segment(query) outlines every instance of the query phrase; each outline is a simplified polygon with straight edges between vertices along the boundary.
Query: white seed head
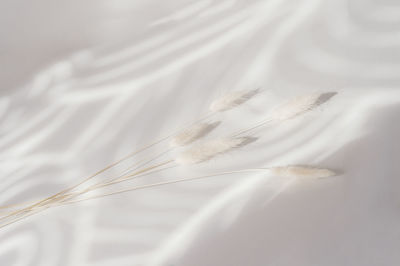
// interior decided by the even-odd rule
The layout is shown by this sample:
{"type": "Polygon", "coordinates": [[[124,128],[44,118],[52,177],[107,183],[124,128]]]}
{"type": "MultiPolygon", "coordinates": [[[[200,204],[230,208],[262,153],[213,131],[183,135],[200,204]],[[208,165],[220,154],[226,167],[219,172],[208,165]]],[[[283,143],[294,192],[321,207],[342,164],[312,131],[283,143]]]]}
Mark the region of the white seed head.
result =
{"type": "Polygon", "coordinates": [[[270,168],[270,170],[274,175],[286,177],[301,177],[320,178],[334,176],[337,174],[331,170],[328,169],[316,168],[308,166],[286,166],[284,167],[274,167],[270,168]]]}
{"type": "Polygon", "coordinates": [[[320,93],[308,94],[310,95],[299,96],[292,99],[278,107],[273,110],[270,115],[271,119],[276,120],[284,120],[292,118],[305,112],[311,109],[316,106],[321,95],[320,93]]]}
{"type": "Polygon", "coordinates": [[[242,90],[232,91],[226,94],[212,102],[209,109],[213,112],[222,112],[236,107],[242,104],[259,92],[258,88],[255,90],[242,90]]]}
{"type": "Polygon", "coordinates": [[[170,146],[173,147],[185,146],[195,141],[204,136],[212,130],[215,126],[219,124],[219,122],[215,123],[199,123],[192,126],[184,130],[173,137],[170,142],[170,146]]]}
{"type": "Polygon", "coordinates": [[[221,138],[203,141],[195,144],[191,147],[183,152],[176,158],[176,162],[183,165],[190,164],[194,164],[206,161],[220,154],[225,153],[246,143],[250,139],[246,137],[234,138],[227,137],[229,138],[221,138]]]}

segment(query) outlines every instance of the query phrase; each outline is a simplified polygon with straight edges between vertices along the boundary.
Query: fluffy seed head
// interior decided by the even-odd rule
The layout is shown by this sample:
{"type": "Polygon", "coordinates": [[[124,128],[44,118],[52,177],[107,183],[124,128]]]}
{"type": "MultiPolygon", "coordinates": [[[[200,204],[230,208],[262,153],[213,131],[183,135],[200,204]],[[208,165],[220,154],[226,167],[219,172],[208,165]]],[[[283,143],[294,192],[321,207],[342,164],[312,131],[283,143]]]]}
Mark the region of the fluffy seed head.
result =
{"type": "Polygon", "coordinates": [[[328,177],[337,175],[336,174],[336,173],[331,170],[327,169],[316,168],[308,166],[287,166],[283,167],[274,167],[270,168],[271,171],[274,175],[286,177],[302,177],[321,178],[328,177]]]}
{"type": "Polygon", "coordinates": [[[222,112],[236,107],[242,104],[248,100],[259,92],[259,88],[255,90],[242,90],[232,91],[224,95],[220,98],[212,102],[209,109],[213,112],[222,112]]]}
{"type": "Polygon", "coordinates": [[[183,152],[176,158],[176,162],[183,165],[190,164],[194,164],[206,161],[220,154],[225,153],[233,149],[241,146],[245,144],[250,139],[246,137],[234,138],[228,137],[226,138],[221,138],[203,141],[195,144],[187,150],[183,152]]]}
{"type": "Polygon", "coordinates": [[[171,139],[170,144],[171,147],[175,147],[184,146],[193,142],[206,135],[207,134],[216,127],[219,123],[220,122],[215,122],[217,123],[199,123],[192,126],[187,129],[184,130],[176,135],[171,139]]]}
{"type": "Polygon", "coordinates": [[[305,112],[311,109],[316,106],[321,95],[322,94],[315,93],[313,94],[312,94],[301,96],[296,97],[281,105],[274,109],[270,115],[273,120],[283,120],[292,118],[305,112]]]}

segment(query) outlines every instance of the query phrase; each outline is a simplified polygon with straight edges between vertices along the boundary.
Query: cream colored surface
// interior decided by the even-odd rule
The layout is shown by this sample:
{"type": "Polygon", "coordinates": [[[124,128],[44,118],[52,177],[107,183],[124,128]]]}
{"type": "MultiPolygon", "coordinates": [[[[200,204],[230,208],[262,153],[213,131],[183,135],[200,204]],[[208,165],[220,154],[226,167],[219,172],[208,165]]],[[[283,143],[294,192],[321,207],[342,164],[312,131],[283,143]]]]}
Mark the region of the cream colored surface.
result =
{"type": "MultiPolygon", "coordinates": [[[[321,180],[288,177],[278,178],[262,172],[239,173],[131,192],[69,206],[48,210],[0,230],[0,265],[21,266],[197,265],[352,266],[400,265],[400,226],[399,165],[400,147],[397,140],[400,130],[398,116],[400,109],[400,2],[387,0],[226,0],[174,1],[80,0],[5,0],[0,3],[0,205],[45,197],[75,183],[143,145],[167,135],[206,114],[209,104],[226,91],[261,88],[261,93],[238,108],[214,116],[209,121],[223,121],[207,137],[225,136],[264,120],[271,109],[293,97],[313,92],[339,92],[322,106],[298,118],[257,129],[251,133],[257,140],[239,149],[203,164],[177,167],[118,186],[116,188],[241,169],[293,164],[310,164],[339,171],[342,175],[321,180]]],[[[153,162],[174,158],[179,149],[169,151],[169,143],[165,142],[121,165],[96,181],[119,174],[132,163],[159,155],[153,162]]]]}

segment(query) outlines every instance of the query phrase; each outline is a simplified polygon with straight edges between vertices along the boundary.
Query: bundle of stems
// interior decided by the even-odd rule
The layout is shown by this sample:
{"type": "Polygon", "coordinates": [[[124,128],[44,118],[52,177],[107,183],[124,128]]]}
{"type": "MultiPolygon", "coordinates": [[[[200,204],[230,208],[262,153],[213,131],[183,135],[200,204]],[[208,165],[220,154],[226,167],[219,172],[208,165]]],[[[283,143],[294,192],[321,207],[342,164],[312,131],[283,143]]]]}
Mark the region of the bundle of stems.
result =
{"type": "MultiPolygon", "coordinates": [[[[0,218],[0,228],[14,223],[27,217],[52,207],[75,203],[97,198],[101,198],[130,191],[211,177],[254,171],[265,171],[278,176],[326,177],[335,175],[334,171],[306,166],[290,166],[246,169],[234,171],[217,173],[209,175],[175,179],[144,185],[137,185],[106,193],[90,196],[82,197],[94,191],[111,187],[116,184],[152,174],[182,165],[202,163],[220,155],[253,142],[255,139],[244,134],[275,121],[284,121],[293,118],[310,110],[324,102],[327,94],[313,94],[297,97],[279,106],[269,113],[266,118],[252,126],[225,137],[201,140],[218,126],[221,122],[202,122],[211,118],[220,112],[224,112],[237,107],[249,100],[260,92],[258,90],[246,90],[230,92],[211,103],[208,113],[195,121],[168,135],[133,152],[84,179],[78,183],[44,199],[29,203],[9,205],[0,207],[5,213],[0,218]],[[169,148],[157,155],[143,161],[133,163],[118,176],[84,187],[87,183],[96,177],[117,166],[123,162],[148,149],[169,139],[169,148]],[[175,158],[171,158],[146,166],[152,162],[167,154],[177,147],[190,146],[175,158]]],[[[328,99],[335,94],[330,93],[328,99]]]]}

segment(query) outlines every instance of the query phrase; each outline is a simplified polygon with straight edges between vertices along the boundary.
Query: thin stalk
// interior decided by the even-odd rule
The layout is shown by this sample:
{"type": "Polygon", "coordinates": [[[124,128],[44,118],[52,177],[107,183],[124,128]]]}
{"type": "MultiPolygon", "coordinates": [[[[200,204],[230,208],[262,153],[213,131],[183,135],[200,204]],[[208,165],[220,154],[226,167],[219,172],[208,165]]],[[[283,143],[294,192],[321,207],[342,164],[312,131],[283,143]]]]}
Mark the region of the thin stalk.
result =
{"type": "Polygon", "coordinates": [[[261,122],[249,128],[238,131],[232,135],[232,137],[236,137],[250,131],[258,128],[273,121],[273,119],[266,119],[261,122]]]}
{"type": "Polygon", "coordinates": [[[82,191],[76,193],[64,195],[67,196],[71,196],[75,197],[83,194],[93,190],[101,188],[107,186],[119,183],[125,181],[126,181],[133,177],[134,178],[135,178],[151,170],[168,164],[174,161],[175,160],[170,160],[156,165],[154,165],[138,171],[132,174],[126,176],[122,179],[111,181],[104,183],[100,183],[90,187],[82,191]]]}
{"type": "MultiPolygon", "coordinates": [[[[34,204],[24,208],[20,210],[14,211],[2,217],[0,217],[0,221],[1,221],[12,216],[22,213],[26,211],[29,211],[37,207],[38,207],[42,206],[48,202],[53,202],[51,201],[62,199],[71,195],[72,194],[63,195],[67,192],[80,185],[74,185],[72,189],[68,190],[69,189],[66,189],[52,196],[38,202],[34,204]]],[[[173,160],[171,160],[149,167],[146,168],[136,172],[129,176],[132,176],[140,174],[150,170],[164,165],[173,162],[173,160]]],[[[84,182],[80,182],[81,185],[84,182]]],[[[80,194],[85,193],[84,191],[80,194]]]]}
{"type": "MultiPolygon", "coordinates": [[[[182,128],[186,128],[184,126],[174,131],[174,133],[168,135],[133,152],[129,154],[117,161],[111,164],[86,178],[77,184],[71,187],[69,187],[57,193],[38,201],[31,201],[29,202],[12,204],[0,206],[0,209],[5,209],[12,208],[23,205],[29,204],[29,206],[19,210],[11,212],[8,216],[0,217],[0,221],[10,216],[31,208],[38,206],[54,198],[72,190],[85,183],[96,176],[119,164],[124,161],[141,152],[152,147],[157,144],[161,143],[161,142],[166,140],[179,132],[182,128]]],[[[189,124],[189,126],[196,123],[206,119],[216,114],[212,112],[208,112],[195,121],[189,124]]]]}
{"type": "Polygon", "coordinates": [[[207,175],[188,178],[178,179],[175,180],[156,183],[124,189],[113,192],[81,199],[76,200],[72,201],[68,201],[60,204],[62,205],[75,203],[87,200],[100,198],[104,197],[123,193],[131,191],[160,186],[177,183],[205,178],[223,175],[233,174],[238,173],[242,173],[254,171],[265,171],[270,169],[268,168],[250,168],[252,169],[247,169],[234,171],[222,172],[220,173],[207,175]]]}
{"type": "Polygon", "coordinates": [[[17,222],[23,219],[38,213],[49,208],[72,204],[82,202],[88,200],[94,199],[98,199],[103,197],[110,196],[127,192],[137,190],[154,187],[162,186],[170,184],[178,183],[182,182],[191,181],[198,179],[206,178],[211,177],[239,173],[243,173],[255,171],[262,171],[269,170],[269,168],[252,168],[250,169],[239,170],[235,171],[223,172],[220,173],[207,175],[188,178],[178,179],[170,181],[161,182],[147,185],[139,186],[134,187],[113,192],[81,199],[69,201],[61,202],[54,202],[57,204],[55,205],[40,206],[42,209],[31,210],[31,213],[28,213],[21,217],[19,217],[9,222],[0,225],[0,229],[6,226],[17,222]]]}

